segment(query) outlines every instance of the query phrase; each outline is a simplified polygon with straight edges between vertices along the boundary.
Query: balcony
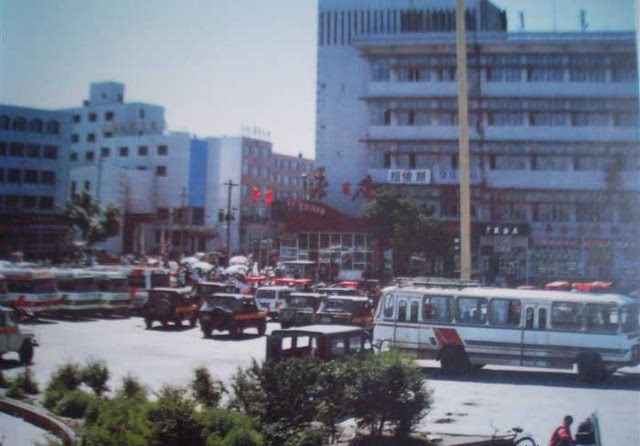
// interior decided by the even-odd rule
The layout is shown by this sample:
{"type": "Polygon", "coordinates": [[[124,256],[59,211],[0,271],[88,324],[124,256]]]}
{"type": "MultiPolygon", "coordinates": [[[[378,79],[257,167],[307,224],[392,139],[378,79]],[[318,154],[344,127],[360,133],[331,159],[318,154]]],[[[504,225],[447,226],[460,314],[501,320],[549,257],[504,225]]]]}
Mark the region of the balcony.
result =
{"type": "Polygon", "coordinates": [[[587,97],[600,98],[619,98],[628,99],[638,96],[637,84],[632,83],[594,82],[489,82],[483,81],[481,85],[481,89],[483,97],[531,97],[554,98],[583,98],[587,97]]]}
{"type": "Polygon", "coordinates": [[[485,126],[485,139],[488,140],[546,141],[555,142],[559,141],[594,142],[604,141],[609,142],[637,142],[640,136],[638,128],[597,127],[572,127],[568,126],[558,127],[526,126],[485,126]]]}
{"type": "Polygon", "coordinates": [[[435,96],[439,97],[446,96],[457,97],[457,82],[434,82],[368,82],[365,97],[389,98],[416,97],[424,97],[435,96]]]}
{"type": "MultiPolygon", "coordinates": [[[[369,126],[367,138],[373,140],[458,140],[458,125],[447,126],[432,125],[430,126],[369,126]]],[[[472,139],[478,139],[477,129],[469,127],[469,137],[472,139]]]]}

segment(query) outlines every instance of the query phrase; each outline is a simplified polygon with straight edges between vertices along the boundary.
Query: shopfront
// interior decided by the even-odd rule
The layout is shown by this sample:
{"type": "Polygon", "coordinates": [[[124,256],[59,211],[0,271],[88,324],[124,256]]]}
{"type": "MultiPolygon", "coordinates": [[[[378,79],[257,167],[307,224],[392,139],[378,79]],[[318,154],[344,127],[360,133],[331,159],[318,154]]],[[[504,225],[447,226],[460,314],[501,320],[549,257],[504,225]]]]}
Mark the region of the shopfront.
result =
{"type": "Polygon", "coordinates": [[[480,249],[482,265],[481,269],[483,282],[491,284],[523,284],[527,279],[527,252],[529,245],[529,228],[527,224],[487,223],[480,230],[480,249]]]}

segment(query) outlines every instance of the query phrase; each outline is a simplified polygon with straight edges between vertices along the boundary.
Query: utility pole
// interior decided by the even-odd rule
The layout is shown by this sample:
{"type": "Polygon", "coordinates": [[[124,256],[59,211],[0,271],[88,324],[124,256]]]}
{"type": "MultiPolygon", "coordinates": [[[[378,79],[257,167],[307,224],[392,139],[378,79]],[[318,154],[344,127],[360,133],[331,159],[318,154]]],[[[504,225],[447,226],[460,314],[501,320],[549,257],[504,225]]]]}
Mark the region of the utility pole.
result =
{"type": "Polygon", "coordinates": [[[470,172],[468,126],[468,100],[467,79],[465,17],[465,0],[457,0],[456,7],[456,37],[457,59],[458,89],[459,144],[460,210],[460,278],[468,280],[471,278],[471,252],[470,209],[470,172]]]}
{"type": "Polygon", "coordinates": [[[227,201],[227,210],[225,216],[227,223],[226,233],[227,253],[227,258],[228,266],[231,256],[231,247],[230,243],[231,237],[231,223],[232,215],[231,204],[231,200],[232,188],[239,185],[234,183],[230,178],[224,185],[228,188],[227,201]]]}

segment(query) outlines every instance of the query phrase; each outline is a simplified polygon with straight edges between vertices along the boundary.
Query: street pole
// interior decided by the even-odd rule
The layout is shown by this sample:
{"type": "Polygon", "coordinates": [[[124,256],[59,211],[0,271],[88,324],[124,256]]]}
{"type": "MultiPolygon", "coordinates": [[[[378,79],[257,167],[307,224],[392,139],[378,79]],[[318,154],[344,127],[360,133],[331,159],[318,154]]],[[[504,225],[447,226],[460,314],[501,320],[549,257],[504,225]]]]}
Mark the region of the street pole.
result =
{"type": "Polygon", "coordinates": [[[181,228],[180,247],[183,254],[187,254],[185,252],[185,214],[186,210],[185,207],[186,193],[186,189],[184,186],[180,195],[181,199],[181,203],[180,220],[181,228]]]}
{"type": "Polygon", "coordinates": [[[239,185],[234,183],[230,178],[229,181],[223,184],[228,188],[227,205],[227,210],[225,216],[227,223],[227,232],[226,236],[227,246],[227,258],[228,266],[231,256],[231,247],[230,243],[231,235],[231,220],[232,216],[231,205],[231,198],[232,188],[239,185]]]}
{"type": "Polygon", "coordinates": [[[465,17],[465,0],[457,0],[456,7],[456,42],[458,85],[459,146],[460,201],[460,278],[468,280],[471,278],[470,196],[470,184],[469,173],[470,169],[468,127],[468,102],[467,79],[465,17]]]}

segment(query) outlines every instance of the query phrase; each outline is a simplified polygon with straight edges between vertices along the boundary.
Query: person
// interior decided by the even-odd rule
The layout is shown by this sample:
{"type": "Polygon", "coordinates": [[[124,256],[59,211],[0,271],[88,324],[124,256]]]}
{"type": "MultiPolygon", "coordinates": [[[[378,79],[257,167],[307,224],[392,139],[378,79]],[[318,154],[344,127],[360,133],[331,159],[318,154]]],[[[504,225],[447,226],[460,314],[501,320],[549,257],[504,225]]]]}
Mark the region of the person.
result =
{"type": "Polygon", "coordinates": [[[553,433],[548,446],[573,446],[575,443],[571,435],[570,427],[573,422],[573,419],[571,415],[566,415],[563,420],[563,424],[556,428],[553,433]]]}
{"type": "Polygon", "coordinates": [[[594,426],[591,418],[587,418],[579,424],[577,429],[575,441],[577,445],[595,445],[596,441],[594,426]]]}

